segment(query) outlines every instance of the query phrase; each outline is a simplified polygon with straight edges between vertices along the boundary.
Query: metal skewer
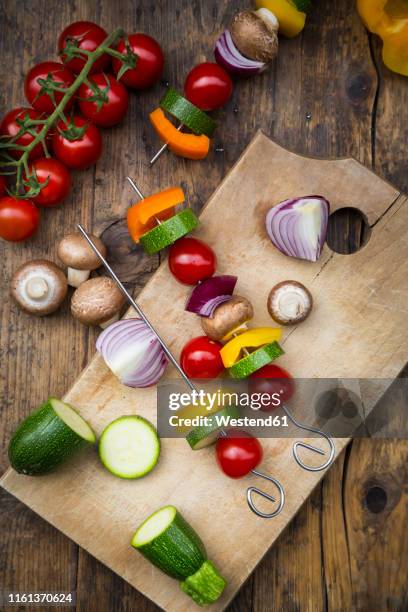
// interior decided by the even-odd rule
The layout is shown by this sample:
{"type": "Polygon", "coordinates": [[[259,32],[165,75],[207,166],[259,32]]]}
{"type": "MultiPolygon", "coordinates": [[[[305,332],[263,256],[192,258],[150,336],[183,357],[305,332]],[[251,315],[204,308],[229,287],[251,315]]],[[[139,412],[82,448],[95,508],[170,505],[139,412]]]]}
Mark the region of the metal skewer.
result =
{"type": "MultiPolygon", "coordinates": [[[[168,143],[165,143],[156,153],[150,161],[150,166],[152,166],[167,148],[168,147],[168,143]]],[[[184,126],[181,122],[177,128],[178,131],[180,131],[184,126]]]]}

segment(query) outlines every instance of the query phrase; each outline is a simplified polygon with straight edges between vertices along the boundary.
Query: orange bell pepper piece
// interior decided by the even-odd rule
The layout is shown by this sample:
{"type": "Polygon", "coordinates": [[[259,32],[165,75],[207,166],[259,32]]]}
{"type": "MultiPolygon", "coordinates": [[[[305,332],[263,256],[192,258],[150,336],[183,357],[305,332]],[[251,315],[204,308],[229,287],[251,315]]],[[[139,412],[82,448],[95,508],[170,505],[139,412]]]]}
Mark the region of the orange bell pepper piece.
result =
{"type": "Polygon", "coordinates": [[[146,198],[129,208],[127,212],[127,221],[129,233],[135,242],[139,242],[140,237],[156,225],[156,219],[165,220],[173,216],[175,210],[175,206],[184,202],[185,198],[184,192],[180,187],[169,188],[146,198]]]}
{"type": "Polygon", "coordinates": [[[171,121],[167,119],[162,109],[157,107],[150,115],[150,120],[154,128],[160,139],[167,143],[169,148],[177,155],[187,158],[196,160],[205,158],[209,150],[210,140],[207,136],[181,132],[175,127],[171,121]]]}

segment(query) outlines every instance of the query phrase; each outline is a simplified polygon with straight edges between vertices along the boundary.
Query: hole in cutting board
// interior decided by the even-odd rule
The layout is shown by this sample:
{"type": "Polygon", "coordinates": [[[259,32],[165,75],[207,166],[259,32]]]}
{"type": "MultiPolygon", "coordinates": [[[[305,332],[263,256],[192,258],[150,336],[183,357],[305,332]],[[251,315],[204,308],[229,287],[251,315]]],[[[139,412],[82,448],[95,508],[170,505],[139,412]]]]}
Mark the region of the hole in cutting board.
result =
{"type": "Polygon", "coordinates": [[[326,242],[331,249],[337,253],[344,254],[353,254],[362,248],[368,241],[371,235],[371,230],[366,217],[359,209],[352,207],[344,207],[337,210],[330,215],[328,225],[328,230],[326,242]]]}

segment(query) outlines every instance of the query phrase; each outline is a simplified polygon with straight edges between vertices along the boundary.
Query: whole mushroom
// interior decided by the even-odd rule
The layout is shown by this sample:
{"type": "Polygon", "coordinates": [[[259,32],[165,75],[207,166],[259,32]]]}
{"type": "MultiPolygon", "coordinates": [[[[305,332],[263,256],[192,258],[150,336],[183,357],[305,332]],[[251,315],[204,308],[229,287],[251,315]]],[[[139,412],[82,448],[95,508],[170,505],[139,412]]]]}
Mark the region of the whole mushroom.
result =
{"type": "Polygon", "coordinates": [[[255,11],[247,10],[237,13],[233,18],[230,24],[229,29],[232,39],[239,52],[243,55],[250,59],[266,63],[270,63],[276,56],[278,51],[278,33],[279,24],[277,19],[273,13],[267,9],[262,8],[255,11]]]}
{"type": "MultiPolygon", "coordinates": [[[[67,267],[68,284],[73,287],[78,287],[89,278],[90,272],[100,267],[101,263],[99,259],[86,240],[80,233],[72,233],[64,237],[59,243],[57,253],[59,258],[67,267]]],[[[106,247],[100,238],[91,233],[90,237],[98,249],[105,258],[106,255],[106,247]]]]}
{"type": "Polygon", "coordinates": [[[16,270],[12,278],[10,289],[11,295],[20,307],[26,312],[39,316],[47,315],[57,310],[62,303],[67,293],[68,286],[66,277],[64,273],[57,265],[50,261],[40,259],[31,261],[26,263],[16,270]]]}
{"type": "Polygon", "coordinates": [[[232,297],[229,301],[223,303],[217,307],[212,317],[201,317],[201,326],[206,335],[213,340],[220,341],[233,331],[247,323],[254,315],[252,304],[244,297],[236,295],[232,297]]]}
{"type": "Polygon", "coordinates": [[[96,277],[86,281],[74,292],[71,302],[71,312],[73,316],[81,322],[88,325],[100,325],[103,329],[119,318],[120,312],[124,305],[125,299],[122,293],[113,280],[107,277],[96,277]]]}
{"type": "Polygon", "coordinates": [[[267,300],[267,305],[269,313],[273,320],[282,325],[290,325],[299,323],[305,320],[309,315],[313,306],[313,299],[309,290],[302,284],[297,281],[289,280],[277,284],[272,289],[267,300]]]}

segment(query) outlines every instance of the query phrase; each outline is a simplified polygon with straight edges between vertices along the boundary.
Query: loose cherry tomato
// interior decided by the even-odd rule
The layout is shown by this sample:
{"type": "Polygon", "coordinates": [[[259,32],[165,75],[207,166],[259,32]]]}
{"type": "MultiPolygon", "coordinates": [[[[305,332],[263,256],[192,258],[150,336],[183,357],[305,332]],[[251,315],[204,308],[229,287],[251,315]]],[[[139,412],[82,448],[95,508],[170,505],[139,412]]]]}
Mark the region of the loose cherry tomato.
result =
{"type": "Polygon", "coordinates": [[[210,111],[218,108],[224,105],[229,99],[232,93],[232,82],[230,77],[226,71],[216,63],[204,62],[194,67],[187,76],[184,87],[184,91],[187,99],[196,106],[205,111],[210,111]]]}
{"type": "Polygon", "coordinates": [[[5,176],[4,175],[0,175],[0,197],[7,193],[7,180],[5,176]]]}
{"type": "MultiPolygon", "coordinates": [[[[53,91],[49,85],[53,83],[57,86],[66,89],[72,84],[75,78],[72,72],[61,63],[48,61],[41,63],[33,67],[26,76],[24,87],[26,97],[28,101],[37,111],[51,114],[62,99],[65,93],[58,91],[53,91]]],[[[74,100],[72,97],[64,109],[67,110],[72,106],[74,100]]]]}
{"type": "Polygon", "coordinates": [[[261,461],[263,456],[263,449],[258,439],[245,432],[229,430],[225,436],[219,438],[216,445],[216,456],[219,466],[226,475],[232,478],[239,478],[244,476],[257,467],[261,461]]]}
{"type": "MultiPolygon", "coordinates": [[[[79,21],[73,23],[66,27],[60,35],[58,42],[58,50],[62,60],[67,67],[75,74],[79,74],[84,66],[88,58],[86,56],[69,58],[69,48],[75,48],[87,51],[94,51],[106,39],[108,35],[106,31],[98,25],[89,21],[79,21]],[[61,53],[68,46],[68,54],[61,53]]],[[[101,72],[109,68],[110,62],[110,56],[106,53],[95,61],[89,73],[101,72]]]]}
{"type": "MultiPolygon", "coordinates": [[[[37,132],[41,131],[42,125],[29,126],[29,120],[39,120],[45,116],[32,108],[27,108],[19,107],[8,112],[3,119],[0,125],[0,134],[8,138],[13,139],[19,134],[21,135],[12,142],[21,146],[27,146],[35,139],[31,131],[37,132]]],[[[30,161],[44,155],[44,150],[42,144],[38,143],[30,153],[29,157],[30,161]]],[[[17,150],[10,149],[6,151],[17,159],[21,156],[22,152],[17,150]]]]}
{"type": "MultiPolygon", "coordinates": [[[[164,62],[164,56],[161,47],[155,39],[145,34],[139,33],[128,35],[128,40],[130,48],[138,57],[136,67],[130,68],[121,76],[120,81],[130,88],[142,89],[150,87],[160,78],[163,70],[164,62]]],[[[122,62],[118,59],[114,58],[112,63],[115,74],[118,74],[122,66],[122,62]]],[[[127,54],[127,48],[124,40],[121,40],[116,48],[121,54],[127,54]]]]}
{"type": "Polygon", "coordinates": [[[48,207],[53,207],[59,204],[68,194],[70,190],[71,180],[69,172],[65,166],[58,160],[53,158],[41,158],[34,161],[29,170],[34,171],[39,183],[47,183],[41,190],[38,195],[31,198],[35,203],[41,206],[48,207]]]}
{"type": "Polygon", "coordinates": [[[112,75],[99,73],[92,76],[87,80],[92,84],[92,88],[85,83],[80,86],[79,91],[79,106],[82,114],[98,126],[105,127],[110,127],[120,122],[126,114],[128,106],[128,93],[124,85],[116,80],[112,75]]]}
{"type": "Polygon", "coordinates": [[[9,196],[0,198],[0,237],[8,241],[23,241],[30,237],[37,229],[39,222],[39,212],[36,206],[29,200],[19,199],[9,196]]]}
{"type": "Polygon", "coordinates": [[[277,407],[276,402],[272,396],[279,393],[281,403],[286,402],[292,397],[295,390],[295,383],[293,377],[285,369],[273,364],[268,364],[250,375],[249,386],[249,394],[256,393],[269,394],[271,399],[269,404],[265,403],[260,409],[265,412],[269,412],[273,410],[277,407]]]}
{"type": "Polygon", "coordinates": [[[99,129],[81,116],[74,116],[67,125],[64,121],[58,122],[52,143],[54,153],[59,160],[69,168],[74,169],[81,169],[86,168],[96,163],[102,152],[102,138],[99,129]]]}
{"type": "Polygon", "coordinates": [[[195,238],[187,237],[176,241],[171,248],[169,254],[169,268],[173,275],[182,283],[190,285],[194,285],[203,280],[213,275],[215,271],[217,262],[215,253],[207,244],[202,241],[195,238]]]}
{"type": "Polygon", "coordinates": [[[222,344],[218,342],[210,340],[207,336],[200,336],[189,340],[182,350],[180,359],[182,368],[188,377],[193,379],[210,378],[216,378],[224,369],[223,363],[220,355],[220,351],[222,344]]]}

